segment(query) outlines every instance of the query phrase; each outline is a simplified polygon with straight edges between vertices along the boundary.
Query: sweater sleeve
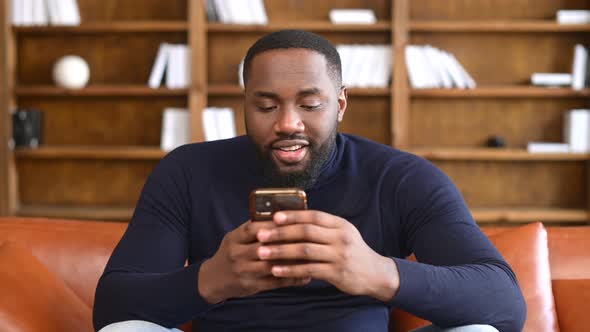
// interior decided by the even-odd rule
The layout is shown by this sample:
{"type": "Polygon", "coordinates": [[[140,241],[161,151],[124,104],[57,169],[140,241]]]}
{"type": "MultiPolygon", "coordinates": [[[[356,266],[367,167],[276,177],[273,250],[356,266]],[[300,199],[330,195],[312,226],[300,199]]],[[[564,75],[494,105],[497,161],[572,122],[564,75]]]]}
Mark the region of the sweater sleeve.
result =
{"type": "Polygon", "coordinates": [[[521,331],[526,317],[526,306],[515,274],[496,249],[475,223],[461,195],[449,178],[433,165],[420,159],[404,177],[400,182],[395,195],[397,208],[401,222],[401,230],[402,248],[407,254],[414,253],[418,262],[397,258],[393,258],[397,264],[400,276],[400,287],[392,304],[429,321],[440,327],[449,327],[473,324],[489,324],[501,331],[521,331]]]}
{"type": "Polygon", "coordinates": [[[189,248],[189,226],[191,215],[190,206],[189,175],[182,167],[182,147],[172,152],[159,163],[147,180],[128,228],[113,253],[97,286],[93,311],[94,328],[98,330],[111,323],[128,320],[146,320],[167,327],[176,327],[190,320],[209,306],[198,292],[198,273],[202,260],[186,266],[189,248]]]}

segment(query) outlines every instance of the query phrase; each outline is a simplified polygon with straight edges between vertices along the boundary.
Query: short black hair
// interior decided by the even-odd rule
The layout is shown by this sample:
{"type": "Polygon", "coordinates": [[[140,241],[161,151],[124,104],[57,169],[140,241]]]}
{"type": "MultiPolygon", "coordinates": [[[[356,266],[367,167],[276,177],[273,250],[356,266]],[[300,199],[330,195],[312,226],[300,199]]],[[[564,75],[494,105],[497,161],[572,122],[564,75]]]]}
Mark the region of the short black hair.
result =
{"type": "Polygon", "coordinates": [[[301,30],[281,30],[266,35],[257,40],[249,49],[244,59],[243,70],[243,80],[246,84],[252,59],[257,55],[266,51],[281,49],[308,49],[322,54],[326,60],[328,73],[334,82],[336,87],[340,88],[342,81],[342,77],[341,60],[338,52],[334,46],[325,38],[317,34],[301,30]]]}

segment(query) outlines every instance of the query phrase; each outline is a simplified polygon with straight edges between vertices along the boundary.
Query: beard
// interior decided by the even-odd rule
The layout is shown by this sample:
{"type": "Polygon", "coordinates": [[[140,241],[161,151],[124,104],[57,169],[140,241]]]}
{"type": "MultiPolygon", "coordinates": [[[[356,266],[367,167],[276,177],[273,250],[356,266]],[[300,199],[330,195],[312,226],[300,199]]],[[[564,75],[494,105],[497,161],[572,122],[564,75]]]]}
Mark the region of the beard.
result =
{"type": "Polygon", "coordinates": [[[265,149],[261,147],[258,148],[258,154],[263,166],[264,185],[268,187],[296,187],[304,189],[309,189],[314,185],[321,172],[322,168],[331,155],[332,151],[336,144],[336,127],[326,141],[320,144],[302,135],[297,134],[288,136],[281,137],[277,140],[296,139],[303,139],[309,142],[308,148],[309,158],[305,161],[306,165],[302,170],[298,171],[282,172],[272,157],[272,148],[265,149]]]}

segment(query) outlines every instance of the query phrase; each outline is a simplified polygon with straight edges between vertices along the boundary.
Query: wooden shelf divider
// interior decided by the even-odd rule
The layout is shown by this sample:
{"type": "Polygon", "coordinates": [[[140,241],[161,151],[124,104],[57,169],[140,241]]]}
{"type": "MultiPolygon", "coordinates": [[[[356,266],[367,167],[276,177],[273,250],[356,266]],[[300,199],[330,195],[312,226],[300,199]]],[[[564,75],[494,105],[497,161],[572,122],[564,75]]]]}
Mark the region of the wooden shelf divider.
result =
{"type": "Polygon", "coordinates": [[[470,20],[458,21],[430,20],[416,20],[410,22],[410,30],[413,32],[590,32],[590,24],[563,25],[551,20],[522,20],[500,21],[468,21],[470,20]]]}
{"type": "Polygon", "coordinates": [[[370,32],[389,32],[391,28],[391,23],[387,21],[380,21],[374,24],[335,24],[325,21],[327,22],[296,22],[270,23],[266,25],[248,25],[234,24],[212,23],[207,23],[207,32],[221,32],[246,33],[258,32],[263,33],[286,29],[297,29],[308,30],[318,32],[361,32],[365,31],[370,32]]]}
{"type": "Polygon", "coordinates": [[[188,93],[188,89],[170,89],[163,87],[153,89],[147,86],[137,85],[93,85],[80,89],[67,89],[49,85],[41,86],[20,86],[16,87],[14,92],[18,97],[34,96],[81,96],[95,97],[106,96],[139,96],[143,97],[158,96],[186,96],[188,93]]]}
{"type": "Polygon", "coordinates": [[[102,220],[130,221],[134,211],[134,207],[107,207],[93,206],[89,207],[79,206],[57,206],[35,205],[21,205],[18,209],[16,215],[24,217],[41,217],[73,219],[102,220]]]}
{"type": "Polygon", "coordinates": [[[76,26],[14,26],[13,29],[16,34],[62,34],[66,33],[73,34],[102,33],[113,33],[170,32],[186,32],[188,29],[188,23],[185,21],[123,21],[119,22],[92,22],[86,23],[76,26]]]}
{"type": "Polygon", "coordinates": [[[548,208],[475,208],[471,210],[476,222],[481,223],[507,222],[510,223],[520,223],[538,221],[552,223],[587,223],[590,219],[590,213],[584,209],[570,209],[548,208]]]}
{"type": "Polygon", "coordinates": [[[411,93],[411,97],[422,98],[503,98],[565,98],[585,98],[590,97],[590,89],[586,88],[582,90],[577,91],[570,88],[551,88],[532,86],[483,86],[472,89],[413,89],[411,93]]]}
{"type": "Polygon", "coordinates": [[[15,155],[17,159],[90,159],[129,160],[158,160],[165,156],[167,152],[162,150],[158,147],[133,147],[129,146],[125,147],[116,146],[112,147],[84,146],[44,146],[36,149],[20,148],[15,150],[15,155]]]}
{"type": "Polygon", "coordinates": [[[410,149],[409,152],[430,160],[442,160],[485,161],[573,161],[586,161],[590,160],[590,154],[582,153],[530,153],[523,149],[485,148],[418,148],[414,149],[410,149]]]}

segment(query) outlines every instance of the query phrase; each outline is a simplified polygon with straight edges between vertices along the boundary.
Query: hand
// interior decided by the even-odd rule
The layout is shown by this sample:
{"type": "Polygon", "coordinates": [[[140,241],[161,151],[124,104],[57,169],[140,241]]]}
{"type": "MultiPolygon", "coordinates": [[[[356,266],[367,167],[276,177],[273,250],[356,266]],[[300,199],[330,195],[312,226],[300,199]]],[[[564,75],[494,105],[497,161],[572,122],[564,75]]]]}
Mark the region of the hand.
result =
{"type": "Polygon", "coordinates": [[[271,272],[272,265],[270,261],[261,261],[257,255],[257,251],[261,244],[257,241],[256,234],[262,229],[273,229],[277,227],[271,222],[253,222],[249,221],[225,235],[215,255],[203,263],[199,271],[198,289],[201,296],[209,303],[217,303],[232,297],[245,297],[266,290],[290,286],[301,286],[309,283],[311,279],[307,277],[298,278],[280,277],[275,277],[271,272]]]}
{"type": "Polygon", "coordinates": [[[374,251],[365,243],[357,229],[345,219],[319,211],[305,210],[307,211],[283,211],[275,213],[273,220],[278,227],[258,230],[257,236],[259,241],[265,245],[258,247],[258,256],[267,262],[276,262],[271,271],[274,276],[282,278],[313,278],[323,280],[332,284],[342,291],[354,295],[364,295],[371,296],[383,301],[390,301],[399,289],[399,275],[396,264],[392,259],[380,255],[374,251]],[[284,260],[291,261],[285,265],[284,260]]]}

